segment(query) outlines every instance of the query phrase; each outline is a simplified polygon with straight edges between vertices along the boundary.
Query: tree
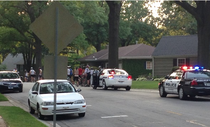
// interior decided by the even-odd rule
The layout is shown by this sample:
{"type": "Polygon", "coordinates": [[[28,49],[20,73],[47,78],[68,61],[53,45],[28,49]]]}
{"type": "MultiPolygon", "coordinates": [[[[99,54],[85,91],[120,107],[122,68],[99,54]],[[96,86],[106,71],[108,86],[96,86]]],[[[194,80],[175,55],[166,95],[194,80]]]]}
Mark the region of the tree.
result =
{"type": "Polygon", "coordinates": [[[210,10],[210,1],[195,1],[196,6],[191,5],[186,1],[175,1],[176,4],[182,7],[186,10],[192,15],[194,16],[197,22],[198,41],[198,64],[205,67],[206,68],[210,69],[210,14],[209,16],[210,10]]]}
{"type": "Polygon", "coordinates": [[[109,20],[108,18],[109,26],[109,58],[108,62],[109,64],[109,68],[118,68],[118,52],[119,36],[119,26],[120,16],[120,12],[122,4],[122,2],[120,1],[106,1],[108,5],[110,10],[109,15],[109,20]]]}

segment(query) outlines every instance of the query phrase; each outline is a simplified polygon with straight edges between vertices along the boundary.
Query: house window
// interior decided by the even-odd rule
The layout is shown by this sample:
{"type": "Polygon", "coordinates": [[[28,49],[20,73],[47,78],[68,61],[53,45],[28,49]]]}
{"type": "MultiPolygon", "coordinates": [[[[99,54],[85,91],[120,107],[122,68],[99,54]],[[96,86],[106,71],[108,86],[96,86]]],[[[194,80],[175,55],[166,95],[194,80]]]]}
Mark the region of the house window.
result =
{"type": "Polygon", "coordinates": [[[177,60],[177,64],[178,66],[182,66],[186,65],[186,59],[184,58],[178,58],[177,60]]]}
{"type": "Polygon", "coordinates": [[[146,61],[146,69],[148,70],[152,70],[152,61],[146,61]]]}

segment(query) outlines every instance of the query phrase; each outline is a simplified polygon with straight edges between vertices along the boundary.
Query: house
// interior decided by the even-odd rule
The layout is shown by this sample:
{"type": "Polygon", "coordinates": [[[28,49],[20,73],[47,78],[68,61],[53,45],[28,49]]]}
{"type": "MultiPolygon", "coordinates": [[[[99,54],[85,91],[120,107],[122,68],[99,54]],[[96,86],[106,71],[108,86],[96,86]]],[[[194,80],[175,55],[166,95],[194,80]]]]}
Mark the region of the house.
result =
{"type": "Polygon", "coordinates": [[[24,62],[23,57],[23,55],[22,54],[18,54],[14,56],[12,54],[8,54],[7,56],[1,64],[4,65],[6,65],[6,70],[10,70],[11,72],[15,67],[18,71],[22,71],[23,69],[24,62]]]}
{"type": "MultiPolygon", "coordinates": [[[[140,75],[145,75],[152,74],[152,54],[155,49],[155,47],[143,44],[138,44],[134,45],[131,45],[123,47],[119,47],[118,53],[119,61],[119,68],[121,68],[125,70],[135,78],[136,78],[140,75]]],[[[95,66],[96,67],[101,66],[104,68],[108,68],[108,49],[104,49],[100,51],[92,54],[83,58],[79,59],[80,63],[85,65],[87,64],[91,66],[95,66]]]]}
{"type": "Polygon", "coordinates": [[[190,65],[192,66],[197,65],[197,54],[198,48],[197,50],[198,44],[198,40],[197,35],[190,35],[186,36],[166,36],[162,37],[160,41],[154,51],[152,55],[153,61],[153,69],[152,76],[155,77],[161,77],[166,76],[166,75],[171,73],[173,67],[179,67],[185,65],[190,65]]]}

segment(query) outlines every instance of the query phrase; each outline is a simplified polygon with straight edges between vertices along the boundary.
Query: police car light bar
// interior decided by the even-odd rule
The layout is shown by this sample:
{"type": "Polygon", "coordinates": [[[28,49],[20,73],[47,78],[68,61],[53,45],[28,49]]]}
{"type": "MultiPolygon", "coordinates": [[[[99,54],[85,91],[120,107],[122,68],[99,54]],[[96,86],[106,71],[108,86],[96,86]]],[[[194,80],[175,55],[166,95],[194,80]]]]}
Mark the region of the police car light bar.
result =
{"type": "Polygon", "coordinates": [[[191,67],[193,66],[182,66],[181,68],[182,70],[193,69],[197,70],[201,69],[205,69],[204,68],[196,65],[197,66],[191,67]]]}

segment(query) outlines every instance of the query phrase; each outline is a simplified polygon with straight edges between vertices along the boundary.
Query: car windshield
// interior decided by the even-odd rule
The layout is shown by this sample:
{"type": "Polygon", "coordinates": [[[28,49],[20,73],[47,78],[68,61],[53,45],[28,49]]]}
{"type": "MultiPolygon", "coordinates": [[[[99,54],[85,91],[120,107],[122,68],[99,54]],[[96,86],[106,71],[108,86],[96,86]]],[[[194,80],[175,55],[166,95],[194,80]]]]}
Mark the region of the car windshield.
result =
{"type": "MultiPolygon", "coordinates": [[[[73,86],[68,82],[57,82],[56,89],[57,87],[57,93],[64,93],[75,92],[75,90],[73,86]]],[[[40,85],[40,94],[45,94],[54,93],[54,82],[49,82],[51,83],[44,83],[40,85]]]]}
{"type": "Polygon", "coordinates": [[[186,74],[187,78],[188,79],[192,79],[197,78],[195,79],[202,78],[210,78],[210,72],[206,71],[191,71],[186,74]]]}
{"type": "Polygon", "coordinates": [[[19,78],[18,74],[14,73],[0,73],[0,79],[15,79],[19,78]]]}

